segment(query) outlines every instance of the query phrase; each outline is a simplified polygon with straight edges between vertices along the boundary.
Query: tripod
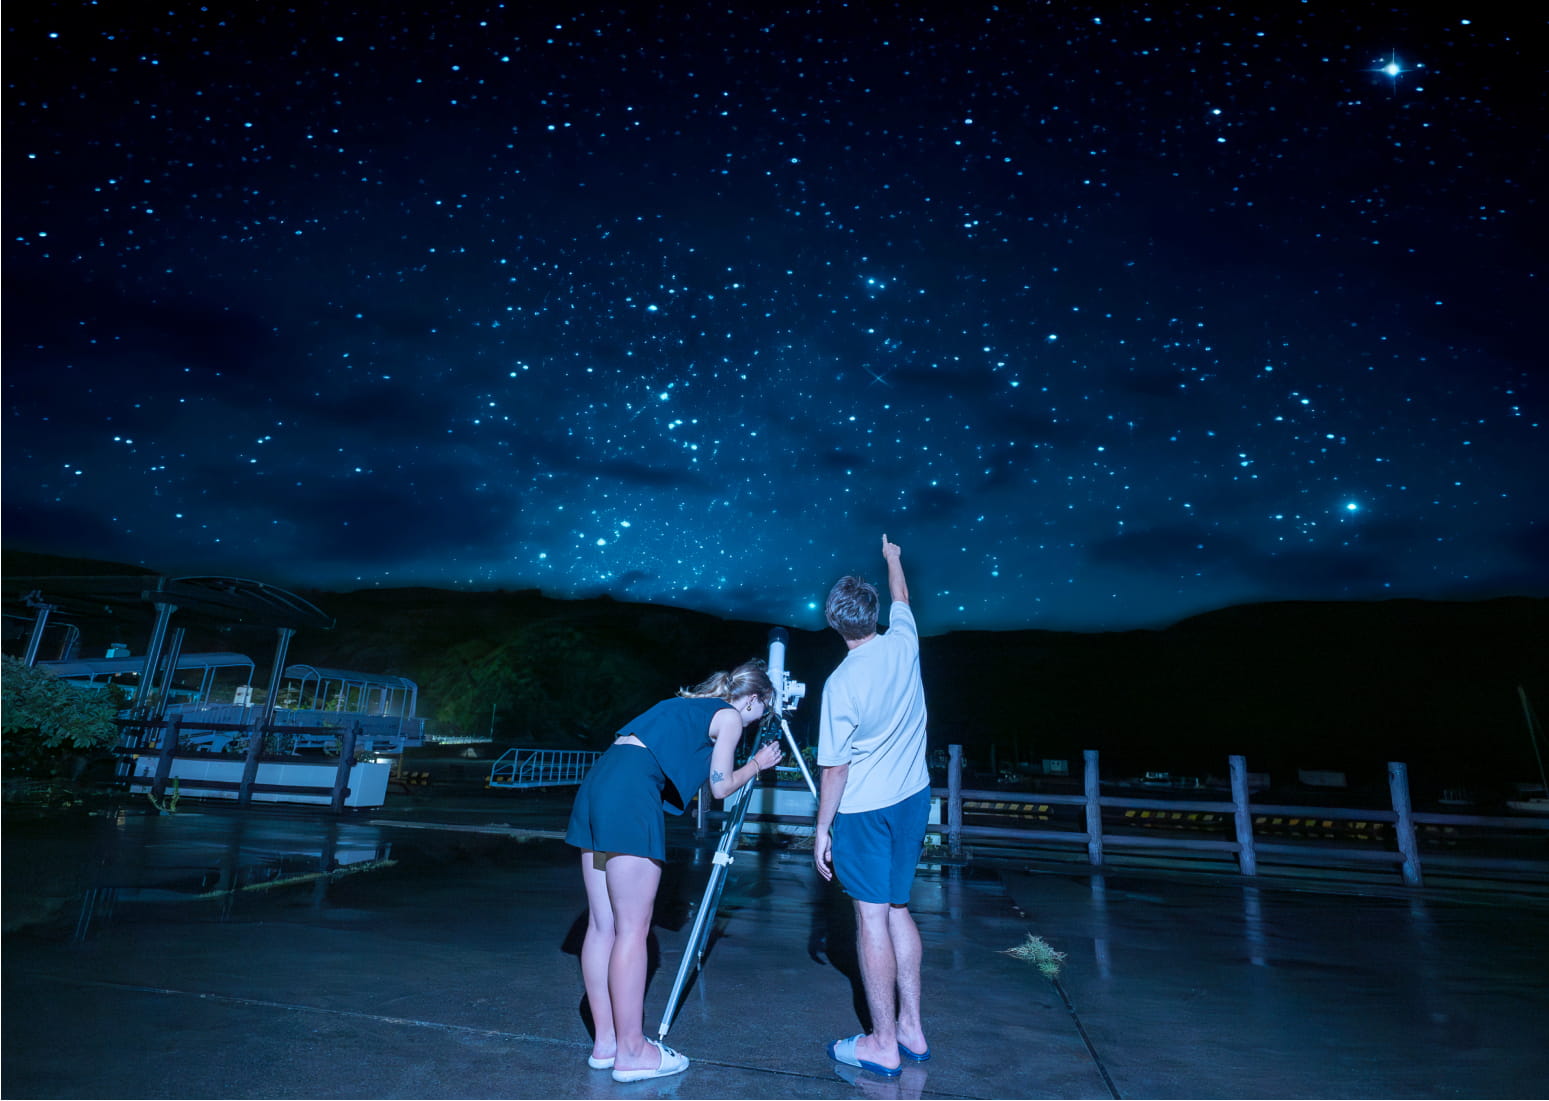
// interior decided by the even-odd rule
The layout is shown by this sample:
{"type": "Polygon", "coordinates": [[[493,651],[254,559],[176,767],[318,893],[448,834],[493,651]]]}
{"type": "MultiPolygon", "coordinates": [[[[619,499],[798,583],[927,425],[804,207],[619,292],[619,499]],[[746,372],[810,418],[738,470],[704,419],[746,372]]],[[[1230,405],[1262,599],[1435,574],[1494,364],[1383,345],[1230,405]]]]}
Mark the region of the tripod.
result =
{"type": "MultiPolygon", "coordinates": [[[[678,972],[659,1026],[658,1039],[666,1038],[682,993],[693,974],[703,966],[709,932],[718,908],[728,869],[734,860],[733,854],[758,782],[756,776],[726,801],[726,816],[712,862],[710,877],[696,915],[678,972]]],[[[815,802],[818,798],[817,788],[786,719],[805,693],[805,684],[792,680],[784,666],[787,631],[777,626],[770,631],[770,651],[768,671],[775,690],[765,723],[779,725],[773,741],[782,735],[800,769],[815,802]]]]}

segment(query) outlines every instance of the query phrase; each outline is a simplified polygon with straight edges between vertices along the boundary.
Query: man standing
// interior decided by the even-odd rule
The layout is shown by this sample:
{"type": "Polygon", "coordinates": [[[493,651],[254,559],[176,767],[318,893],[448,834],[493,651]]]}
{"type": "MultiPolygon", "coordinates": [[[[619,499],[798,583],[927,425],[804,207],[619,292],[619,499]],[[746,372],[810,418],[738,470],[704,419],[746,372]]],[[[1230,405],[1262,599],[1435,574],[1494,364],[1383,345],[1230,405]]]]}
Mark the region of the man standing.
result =
{"type": "Polygon", "coordinates": [[[902,1060],[924,1061],[930,1058],[921,1020],[921,938],[907,906],[929,816],[930,793],[926,754],[926,709],[919,665],[919,636],[910,605],[898,546],[882,535],[891,601],[887,633],[877,634],[878,595],[874,586],[858,577],[846,576],[833,585],[825,605],[826,621],[840,634],[850,652],[824,685],[817,764],[824,767],[814,841],[814,861],[820,875],[829,880],[836,874],[856,909],[861,975],[871,1019],[871,1031],[829,1044],[828,1053],[836,1061],[891,1077],[901,1073],[902,1060]]]}

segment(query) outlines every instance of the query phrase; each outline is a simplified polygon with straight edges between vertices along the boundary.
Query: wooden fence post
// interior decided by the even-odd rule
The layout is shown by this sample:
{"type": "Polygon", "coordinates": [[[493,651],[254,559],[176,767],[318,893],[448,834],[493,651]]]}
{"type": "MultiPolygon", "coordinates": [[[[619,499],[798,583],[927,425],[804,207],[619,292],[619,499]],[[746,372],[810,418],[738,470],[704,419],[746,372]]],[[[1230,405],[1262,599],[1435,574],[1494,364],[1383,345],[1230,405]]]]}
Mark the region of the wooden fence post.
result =
{"type": "Polygon", "coordinates": [[[1099,867],[1103,862],[1103,850],[1100,793],[1099,758],[1098,750],[1083,750],[1086,831],[1088,835],[1089,864],[1099,867]]]}
{"type": "Polygon", "coordinates": [[[1410,886],[1422,886],[1422,874],[1411,809],[1407,775],[1407,764],[1399,762],[1389,762],[1387,767],[1394,810],[1397,817],[1396,836],[1399,850],[1403,857],[1402,872],[1405,883],[1410,886]]]}
{"type": "Polygon", "coordinates": [[[1252,816],[1249,804],[1245,757],[1241,755],[1229,755],[1230,778],[1234,809],[1235,834],[1239,848],[1238,855],[1240,871],[1244,876],[1256,876],[1256,855],[1254,844],[1252,816]]]}
{"type": "Polygon", "coordinates": [[[961,856],[961,848],[963,821],[962,778],[962,745],[954,744],[949,747],[948,792],[947,822],[948,826],[948,848],[953,857],[961,856]]]}
{"type": "Polygon", "coordinates": [[[340,763],[337,770],[331,794],[331,811],[342,812],[347,792],[347,783],[354,764],[355,747],[362,730],[361,723],[357,720],[343,735],[340,754],[340,763]]]}
{"type": "Polygon", "coordinates": [[[163,720],[161,745],[151,789],[151,794],[156,800],[164,797],[173,762],[178,746],[182,716],[175,714],[170,721],[163,720]]]}

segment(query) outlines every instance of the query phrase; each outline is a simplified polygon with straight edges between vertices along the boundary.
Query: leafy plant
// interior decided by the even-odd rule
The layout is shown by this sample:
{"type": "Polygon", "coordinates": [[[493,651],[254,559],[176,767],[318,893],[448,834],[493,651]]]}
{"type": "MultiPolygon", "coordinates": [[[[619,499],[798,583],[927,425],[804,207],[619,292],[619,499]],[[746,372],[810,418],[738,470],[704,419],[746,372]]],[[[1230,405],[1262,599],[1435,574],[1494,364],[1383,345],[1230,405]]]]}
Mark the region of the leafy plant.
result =
{"type": "Polygon", "coordinates": [[[1055,949],[1040,937],[1028,933],[1025,941],[1020,945],[1004,950],[1003,953],[1036,965],[1042,974],[1051,979],[1057,979],[1067,955],[1055,949]]]}
{"type": "Polygon", "coordinates": [[[173,777],[171,790],[165,805],[159,801],[153,792],[147,792],[148,799],[159,812],[165,814],[175,814],[180,800],[180,781],[178,777],[173,777]]]}
{"type": "Polygon", "coordinates": [[[0,728],[7,758],[44,771],[61,771],[75,757],[102,752],[117,743],[119,732],[113,719],[124,704],[123,692],[115,688],[97,689],[83,687],[61,679],[45,669],[29,666],[17,659],[8,656],[3,659],[3,678],[0,682],[0,728]]]}

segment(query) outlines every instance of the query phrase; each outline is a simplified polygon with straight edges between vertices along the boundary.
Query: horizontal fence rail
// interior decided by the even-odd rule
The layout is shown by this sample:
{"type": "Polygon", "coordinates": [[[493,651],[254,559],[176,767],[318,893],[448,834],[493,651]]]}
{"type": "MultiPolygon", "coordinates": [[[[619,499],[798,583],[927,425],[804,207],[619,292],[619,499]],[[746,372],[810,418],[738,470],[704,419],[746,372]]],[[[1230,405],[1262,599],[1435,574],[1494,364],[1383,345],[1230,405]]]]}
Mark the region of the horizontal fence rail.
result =
{"type": "MultiPolygon", "coordinates": [[[[943,801],[943,825],[932,828],[953,855],[962,855],[964,839],[1087,846],[1089,864],[1102,865],[1106,852],[1126,849],[1233,854],[1243,875],[1256,875],[1259,856],[1282,858],[1281,863],[1396,865],[1407,885],[1423,885],[1419,838],[1455,838],[1458,829],[1511,833],[1549,840],[1549,817],[1430,813],[1411,811],[1406,764],[1394,762],[1387,767],[1392,808],[1318,807],[1252,803],[1249,798],[1245,757],[1231,756],[1232,797],[1164,799],[1101,794],[1097,751],[1084,752],[1083,794],[1053,794],[964,789],[961,785],[961,746],[951,746],[947,787],[932,792],[943,801]],[[964,823],[965,814],[1010,819],[1017,824],[989,825],[964,823]],[[1214,831],[1226,836],[1185,836],[1185,831],[1214,831]],[[1055,824],[1061,820],[1078,820],[1062,829],[1055,824]],[[1119,812],[1105,821],[1104,811],[1119,812]],[[1283,835],[1301,840],[1275,840],[1283,835]]],[[[1549,875],[1549,848],[1546,844],[1543,859],[1524,860],[1484,855],[1454,856],[1426,855],[1438,867],[1549,875]]]]}
{"type": "MultiPolygon", "coordinates": [[[[178,789],[198,798],[200,792],[234,792],[238,805],[250,805],[255,794],[288,795],[327,800],[331,809],[338,813],[353,793],[348,785],[358,744],[366,744],[359,721],[338,732],[339,751],[337,761],[319,762],[334,770],[331,782],[306,785],[259,783],[257,778],[263,764],[294,763],[292,755],[266,752],[269,741],[314,731],[313,727],[270,724],[260,727],[235,724],[201,723],[196,729],[229,733],[246,743],[240,754],[244,758],[239,780],[226,780],[201,777],[177,777],[178,789]]],[[[130,789],[146,788],[154,801],[164,798],[173,775],[174,760],[213,759],[216,755],[184,749],[184,715],[175,713],[160,719],[117,719],[121,738],[116,750],[123,780],[130,789]],[[136,760],[149,757],[157,759],[152,775],[139,775],[136,760]]]]}

